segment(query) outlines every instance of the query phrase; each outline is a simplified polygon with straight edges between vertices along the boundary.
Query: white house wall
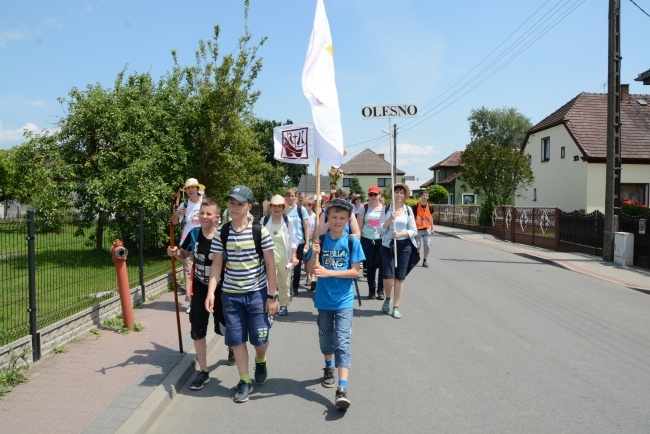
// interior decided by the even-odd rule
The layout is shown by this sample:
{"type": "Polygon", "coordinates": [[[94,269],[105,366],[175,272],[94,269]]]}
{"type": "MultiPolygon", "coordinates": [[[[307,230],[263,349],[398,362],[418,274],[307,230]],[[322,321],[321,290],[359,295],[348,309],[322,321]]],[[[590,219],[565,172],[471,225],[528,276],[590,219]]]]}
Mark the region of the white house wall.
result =
{"type": "MultiPolygon", "coordinates": [[[[605,211],[604,205],[605,201],[606,177],[606,163],[591,163],[589,166],[588,178],[589,180],[587,194],[588,205],[586,211],[589,212],[596,210],[605,211]]],[[[646,184],[650,183],[650,165],[636,164],[623,164],[621,172],[621,183],[639,183],[646,184]]]]}
{"type": "Polygon", "coordinates": [[[533,185],[523,192],[523,197],[516,198],[515,202],[516,206],[557,207],[565,211],[571,211],[577,209],[587,209],[588,201],[586,193],[588,181],[588,164],[580,159],[574,161],[575,155],[581,158],[582,154],[564,126],[559,125],[530,136],[523,153],[531,156],[531,166],[535,179],[533,185]],[[541,144],[544,137],[550,137],[550,160],[545,162],[541,162],[541,144]],[[561,158],[561,147],[565,147],[565,158],[561,158]]]}

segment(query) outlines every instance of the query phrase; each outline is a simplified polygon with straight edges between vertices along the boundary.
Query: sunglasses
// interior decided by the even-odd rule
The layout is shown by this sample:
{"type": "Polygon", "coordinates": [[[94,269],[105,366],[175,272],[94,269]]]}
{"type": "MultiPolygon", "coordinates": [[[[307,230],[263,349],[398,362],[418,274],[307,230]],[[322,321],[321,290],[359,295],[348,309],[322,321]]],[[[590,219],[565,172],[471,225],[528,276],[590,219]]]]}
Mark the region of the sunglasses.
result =
{"type": "Polygon", "coordinates": [[[369,193],[368,195],[369,197],[373,197],[378,196],[378,193],[369,193]]]}

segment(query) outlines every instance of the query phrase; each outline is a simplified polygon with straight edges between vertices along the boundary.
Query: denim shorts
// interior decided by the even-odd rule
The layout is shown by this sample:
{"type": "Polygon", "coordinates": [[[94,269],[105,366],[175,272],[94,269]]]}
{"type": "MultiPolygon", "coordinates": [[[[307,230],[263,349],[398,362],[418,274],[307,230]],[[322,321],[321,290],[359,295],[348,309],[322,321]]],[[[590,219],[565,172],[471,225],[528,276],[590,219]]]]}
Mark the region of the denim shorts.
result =
{"type": "Polygon", "coordinates": [[[230,347],[239,345],[248,341],[255,346],[262,346],[268,341],[270,326],[268,315],[265,311],[267,296],[267,288],[261,290],[249,292],[244,294],[222,293],[222,301],[226,323],[225,340],[225,344],[230,347]]]}
{"type": "Polygon", "coordinates": [[[334,311],[318,309],[317,323],[319,330],[319,341],[322,354],[327,355],[334,354],[335,358],[335,367],[350,368],[351,360],[350,338],[351,334],[353,313],[353,308],[347,308],[334,311]]]}
{"type": "Polygon", "coordinates": [[[380,250],[383,270],[383,279],[396,279],[402,281],[406,280],[407,270],[411,254],[412,244],[409,238],[403,240],[396,240],[397,246],[397,266],[395,266],[394,255],[394,246],[389,248],[382,245],[380,250]]]}

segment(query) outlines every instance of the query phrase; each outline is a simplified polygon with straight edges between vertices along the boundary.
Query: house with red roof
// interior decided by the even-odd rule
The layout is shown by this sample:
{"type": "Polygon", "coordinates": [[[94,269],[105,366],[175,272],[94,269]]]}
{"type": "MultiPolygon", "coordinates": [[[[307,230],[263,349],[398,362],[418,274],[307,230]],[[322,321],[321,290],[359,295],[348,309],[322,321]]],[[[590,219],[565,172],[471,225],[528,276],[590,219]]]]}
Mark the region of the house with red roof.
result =
{"type": "MultiPolygon", "coordinates": [[[[337,182],[338,186],[343,188],[349,194],[350,181],[354,176],[358,179],[363,191],[367,191],[370,186],[376,185],[383,189],[390,186],[391,176],[391,164],[385,159],[385,155],[376,153],[370,149],[366,148],[347,162],[341,165],[340,169],[344,174],[342,178],[337,182]]],[[[395,167],[396,183],[404,182],[405,172],[395,167]]]]}
{"type": "Polygon", "coordinates": [[[448,191],[449,195],[446,203],[450,204],[459,205],[463,204],[468,205],[477,205],[481,203],[481,197],[475,193],[468,186],[463,186],[460,169],[461,165],[460,161],[463,153],[462,151],[455,151],[446,158],[429,168],[433,173],[433,178],[422,184],[421,187],[425,188],[431,185],[440,185],[448,191]]]}
{"type": "MultiPolygon", "coordinates": [[[[607,148],[607,94],[588,93],[582,92],[528,131],[521,149],[528,156],[535,180],[522,197],[515,200],[516,206],[557,207],[565,211],[582,210],[587,213],[597,210],[604,212],[606,175],[605,167],[607,148]]],[[[629,85],[621,85],[621,154],[622,162],[620,200],[633,199],[646,206],[649,202],[650,168],[650,95],[629,94],[629,85]]]]}

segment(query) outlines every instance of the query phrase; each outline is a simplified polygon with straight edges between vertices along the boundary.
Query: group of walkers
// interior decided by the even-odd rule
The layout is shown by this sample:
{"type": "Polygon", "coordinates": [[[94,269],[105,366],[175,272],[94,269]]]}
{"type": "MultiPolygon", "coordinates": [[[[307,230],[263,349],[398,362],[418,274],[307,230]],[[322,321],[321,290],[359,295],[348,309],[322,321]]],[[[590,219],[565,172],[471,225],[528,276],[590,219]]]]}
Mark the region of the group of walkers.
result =
{"type": "Polygon", "coordinates": [[[335,404],[340,410],[350,407],[348,392],[348,377],[351,359],[350,342],[354,297],[354,284],[363,263],[368,282],[369,298],[383,300],[382,311],[402,319],[399,309],[406,276],[419,260],[418,243],[424,246],[425,266],[428,253],[428,238],[434,228],[426,198],[412,209],[403,203],[410,193],[406,184],[395,184],[394,205],[384,206],[378,186],[368,189],[368,202],[364,204],[359,197],[350,197],[351,201],[339,198],[326,201],[321,210],[316,209],[316,201],[297,194],[295,187],[288,189],[283,196],[275,195],[265,205],[265,216],[257,223],[250,214],[254,196],[248,187],[240,185],[232,188],[227,197],[227,207],[222,217],[219,203],[200,194],[205,189],[195,178],[189,178],[183,187],[189,199],[180,205],[172,217],[173,224],[184,223],[179,247],[168,247],[168,255],[182,260],[186,294],[190,303],[188,310],[199,369],[189,388],[199,391],[210,379],[207,364],[206,336],[210,313],[214,315],[215,333],[222,335],[228,348],[228,364],[236,364],[240,377],[233,399],[237,403],[246,402],[253,390],[246,343],[250,341],[255,351],[255,383],[265,383],[268,374],[266,358],[273,315],[286,316],[293,296],[299,292],[302,263],[306,263],[306,286],[314,292],[314,305],[318,312],[319,343],[324,360],[322,387],[336,388],[335,404]],[[318,231],[315,222],[316,212],[320,213],[318,231]],[[338,385],[334,378],[338,369],[338,385]]]}

